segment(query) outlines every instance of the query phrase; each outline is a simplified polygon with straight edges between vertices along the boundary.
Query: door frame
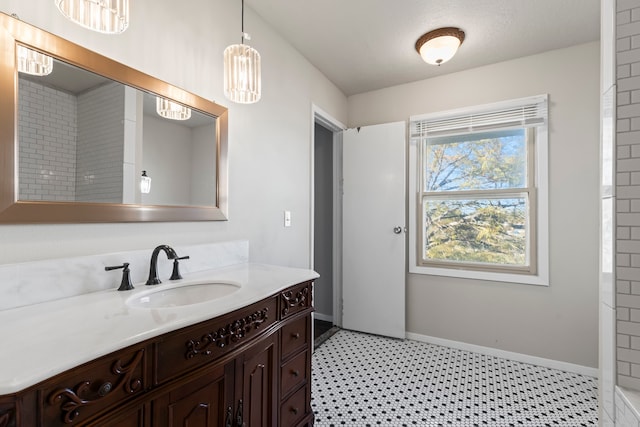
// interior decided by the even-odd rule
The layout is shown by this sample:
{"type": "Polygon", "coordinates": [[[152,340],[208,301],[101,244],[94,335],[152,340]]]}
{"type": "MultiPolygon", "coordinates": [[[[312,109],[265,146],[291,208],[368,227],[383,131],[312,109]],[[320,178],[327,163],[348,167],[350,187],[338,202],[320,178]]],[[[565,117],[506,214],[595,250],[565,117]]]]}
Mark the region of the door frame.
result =
{"type": "Polygon", "coordinates": [[[310,232],[310,257],[309,262],[310,268],[314,269],[314,249],[315,237],[314,232],[315,216],[314,212],[315,204],[315,193],[314,189],[315,173],[315,156],[314,152],[315,142],[315,124],[319,124],[333,133],[333,226],[332,247],[333,275],[332,279],[333,285],[333,324],[342,327],[342,203],[342,131],[346,129],[346,126],[316,105],[312,103],[311,116],[310,163],[310,232]]]}

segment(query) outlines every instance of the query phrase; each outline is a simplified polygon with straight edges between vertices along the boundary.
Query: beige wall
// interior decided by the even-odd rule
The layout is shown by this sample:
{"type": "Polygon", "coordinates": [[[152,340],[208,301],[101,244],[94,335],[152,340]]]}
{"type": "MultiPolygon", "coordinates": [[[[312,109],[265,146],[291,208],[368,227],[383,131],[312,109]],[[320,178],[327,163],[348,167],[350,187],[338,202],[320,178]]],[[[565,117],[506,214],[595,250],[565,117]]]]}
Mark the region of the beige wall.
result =
{"type": "Polygon", "coordinates": [[[407,292],[407,327],[410,332],[510,351],[592,367],[598,367],[598,255],[599,149],[599,43],[595,42],[368,93],[351,96],[348,100],[349,126],[353,127],[408,119],[410,115],[434,112],[528,96],[549,93],[549,131],[550,287],[545,287],[409,274],[407,292]]]}
{"type": "MultiPolygon", "coordinates": [[[[310,266],[310,237],[311,137],[313,129],[312,103],[343,122],[347,121],[347,98],[300,54],[249,9],[245,9],[245,29],[252,34],[252,45],[262,54],[263,98],[259,103],[247,106],[231,104],[223,96],[223,52],[226,45],[240,42],[240,2],[199,0],[178,3],[167,0],[131,2],[131,25],[124,34],[110,36],[89,31],[70,22],[59,13],[52,0],[3,0],[0,6],[1,12],[17,14],[22,20],[209,99],[213,99],[229,108],[229,188],[229,222],[184,223],[65,225],[0,225],[0,263],[4,263],[138,249],[151,249],[159,243],[181,245],[241,239],[250,240],[250,257],[254,261],[301,267],[310,266]],[[282,217],[284,209],[292,211],[292,228],[283,228],[282,217]]],[[[148,269],[148,265],[131,265],[132,269],[148,269]]]]}

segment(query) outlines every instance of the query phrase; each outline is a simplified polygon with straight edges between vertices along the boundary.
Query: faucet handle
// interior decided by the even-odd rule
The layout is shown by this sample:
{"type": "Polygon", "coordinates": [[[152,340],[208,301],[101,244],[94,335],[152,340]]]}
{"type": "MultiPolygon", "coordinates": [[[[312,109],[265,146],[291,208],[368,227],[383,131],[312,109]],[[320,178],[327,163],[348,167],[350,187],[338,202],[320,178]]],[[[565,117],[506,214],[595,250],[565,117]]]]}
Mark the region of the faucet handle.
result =
{"type": "Polygon", "coordinates": [[[169,280],[177,280],[182,279],[182,277],[179,271],[179,260],[187,259],[191,258],[188,256],[184,256],[182,257],[178,257],[174,258],[172,275],[171,276],[169,280]]]}
{"type": "Polygon", "coordinates": [[[134,289],[134,288],[131,282],[130,275],[129,263],[124,263],[119,266],[106,266],[104,271],[109,271],[117,269],[123,269],[123,273],[121,283],[117,291],[123,291],[130,290],[134,289]]]}

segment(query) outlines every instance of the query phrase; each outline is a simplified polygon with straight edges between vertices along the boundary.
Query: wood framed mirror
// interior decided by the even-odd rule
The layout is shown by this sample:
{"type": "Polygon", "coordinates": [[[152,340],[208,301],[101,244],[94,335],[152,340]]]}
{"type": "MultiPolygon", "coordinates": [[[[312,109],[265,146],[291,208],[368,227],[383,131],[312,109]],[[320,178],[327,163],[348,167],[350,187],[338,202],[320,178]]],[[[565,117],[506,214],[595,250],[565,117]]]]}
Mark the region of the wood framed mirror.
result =
{"type": "Polygon", "coordinates": [[[159,221],[210,221],[227,219],[227,190],[228,110],[224,107],[105,57],[5,14],[0,13],[0,164],[0,223],[93,223],[159,221]],[[43,54],[52,59],[53,69],[50,74],[36,76],[26,72],[24,54],[43,54]],[[148,175],[152,181],[149,193],[141,190],[141,175],[148,175]]]}

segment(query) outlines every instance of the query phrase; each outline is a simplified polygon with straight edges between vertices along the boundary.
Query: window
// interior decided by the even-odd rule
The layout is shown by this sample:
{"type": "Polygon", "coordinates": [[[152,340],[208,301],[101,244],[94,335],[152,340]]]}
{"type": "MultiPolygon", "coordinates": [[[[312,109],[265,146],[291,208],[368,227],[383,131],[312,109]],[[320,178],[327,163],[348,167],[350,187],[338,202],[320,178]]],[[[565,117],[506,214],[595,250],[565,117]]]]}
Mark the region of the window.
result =
{"type": "Polygon", "coordinates": [[[415,231],[411,233],[411,272],[537,284],[548,284],[546,147],[547,97],[539,96],[472,108],[411,118],[411,192],[411,224],[416,224],[415,231]]]}

